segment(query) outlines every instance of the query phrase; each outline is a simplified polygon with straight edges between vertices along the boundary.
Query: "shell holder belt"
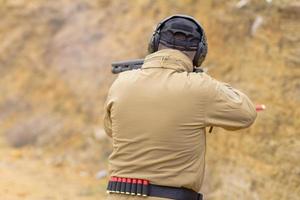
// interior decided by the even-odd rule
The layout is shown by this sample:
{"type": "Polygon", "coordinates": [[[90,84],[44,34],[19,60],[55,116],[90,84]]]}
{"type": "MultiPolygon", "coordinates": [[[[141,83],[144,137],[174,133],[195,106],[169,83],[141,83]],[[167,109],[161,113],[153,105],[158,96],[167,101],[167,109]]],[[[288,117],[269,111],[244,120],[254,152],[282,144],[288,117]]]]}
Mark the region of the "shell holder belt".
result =
{"type": "Polygon", "coordinates": [[[107,187],[107,193],[117,193],[121,194],[130,195],[145,196],[143,197],[150,196],[163,198],[167,198],[177,200],[202,200],[203,198],[202,194],[196,192],[190,189],[174,187],[156,185],[152,184],[150,184],[148,180],[142,179],[129,178],[119,177],[111,177],[107,187]]]}

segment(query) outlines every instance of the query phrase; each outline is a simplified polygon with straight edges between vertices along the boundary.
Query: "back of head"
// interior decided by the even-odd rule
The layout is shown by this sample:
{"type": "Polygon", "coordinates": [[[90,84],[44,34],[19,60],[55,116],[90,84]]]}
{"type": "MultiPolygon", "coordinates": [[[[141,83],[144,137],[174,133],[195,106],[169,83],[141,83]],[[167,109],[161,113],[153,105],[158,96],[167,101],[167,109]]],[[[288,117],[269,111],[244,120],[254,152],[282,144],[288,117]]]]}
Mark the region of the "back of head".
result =
{"type": "Polygon", "coordinates": [[[205,59],[207,52],[207,44],[205,34],[203,29],[199,23],[193,18],[189,16],[183,15],[176,15],[169,17],[159,23],[156,29],[153,34],[153,35],[149,44],[149,53],[153,53],[160,49],[159,47],[175,49],[182,51],[191,57],[193,61],[194,66],[199,67],[205,59]]]}
{"type": "Polygon", "coordinates": [[[189,20],[185,18],[174,18],[174,19],[167,21],[161,29],[160,34],[160,44],[162,44],[167,47],[184,51],[196,51],[202,35],[199,30],[198,26],[190,20],[189,20]]]}

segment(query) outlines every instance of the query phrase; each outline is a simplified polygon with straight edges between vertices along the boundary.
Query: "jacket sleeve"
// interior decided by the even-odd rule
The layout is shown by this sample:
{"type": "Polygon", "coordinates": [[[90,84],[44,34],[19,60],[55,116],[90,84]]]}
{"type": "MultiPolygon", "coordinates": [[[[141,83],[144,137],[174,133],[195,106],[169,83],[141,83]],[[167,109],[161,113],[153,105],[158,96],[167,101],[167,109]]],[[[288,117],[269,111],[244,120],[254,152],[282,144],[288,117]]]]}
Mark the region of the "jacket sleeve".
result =
{"type": "Polygon", "coordinates": [[[111,107],[112,103],[110,102],[110,98],[108,94],[108,96],[104,106],[104,129],[106,133],[109,137],[112,137],[112,128],[111,111],[111,107]]]}
{"type": "Polygon", "coordinates": [[[205,122],[207,126],[214,126],[221,127],[228,130],[236,130],[248,127],[255,121],[257,115],[255,107],[249,98],[243,93],[238,90],[233,88],[228,84],[217,81],[212,79],[211,91],[208,100],[207,104],[208,104],[205,116],[205,122]]]}

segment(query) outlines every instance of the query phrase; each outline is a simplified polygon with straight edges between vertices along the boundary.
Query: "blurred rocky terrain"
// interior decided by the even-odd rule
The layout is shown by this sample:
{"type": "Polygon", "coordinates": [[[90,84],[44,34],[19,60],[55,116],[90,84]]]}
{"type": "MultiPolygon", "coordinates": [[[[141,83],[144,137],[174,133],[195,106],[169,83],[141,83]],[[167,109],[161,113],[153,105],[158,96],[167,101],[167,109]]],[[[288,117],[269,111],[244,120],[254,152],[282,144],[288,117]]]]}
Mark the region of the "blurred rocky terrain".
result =
{"type": "Polygon", "coordinates": [[[275,200],[287,199],[295,200],[300,198],[300,109],[300,2],[296,0],[176,0],[138,0],[134,1],[110,0],[0,0],[0,156],[0,175],[10,182],[0,181],[0,195],[10,199],[103,199],[105,182],[94,180],[97,170],[106,168],[106,159],[110,152],[110,141],[105,136],[102,129],[102,119],[103,105],[108,88],[116,77],[110,73],[110,62],[143,57],[147,54],[147,44],[155,25],[162,19],[172,14],[181,13],[192,15],[200,21],[206,29],[209,45],[209,54],[204,66],[210,75],[218,79],[229,83],[247,93],[254,102],[266,104],[267,110],[259,114],[255,125],[246,130],[231,133],[220,129],[214,129],[213,134],[208,134],[207,149],[207,171],[203,190],[207,200],[229,199],[258,200],[270,199],[275,200]],[[59,187],[54,195],[52,190],[59,187]],[[34,174],[38,170],[40,175],[34,174]]]}

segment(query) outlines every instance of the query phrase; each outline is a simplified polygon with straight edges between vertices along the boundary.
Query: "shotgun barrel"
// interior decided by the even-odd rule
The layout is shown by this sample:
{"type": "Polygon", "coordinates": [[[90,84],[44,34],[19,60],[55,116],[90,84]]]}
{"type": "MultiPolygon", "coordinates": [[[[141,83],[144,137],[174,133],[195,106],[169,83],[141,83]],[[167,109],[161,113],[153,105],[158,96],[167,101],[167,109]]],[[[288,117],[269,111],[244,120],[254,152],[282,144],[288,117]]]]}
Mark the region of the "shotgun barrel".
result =
{"type": "Polygon", "coordinates": [[[112,65],[112,72],[113,74],[117,74],[125,71],[137,69],[141,68],[142,64],[143,66],[144,60],[145,59],[134,59],[136,60],[131,60],[116,62],[114,62],[110,65],[112,65]]]}
{"type": "MultiPolygon", "coordinates": [[[[110,65],[112,65],[112,72],[113,74],[117,74],[126,71],[133,70],[141,68],[141,67],[144,63],[144,59],[135,59],[133,60],[128,60],[124,61],[114,62],[110,65]]],[[[194,72],[199,73],[203,72],[203,69],[200,67],[194,67],[194,72]]]]}

